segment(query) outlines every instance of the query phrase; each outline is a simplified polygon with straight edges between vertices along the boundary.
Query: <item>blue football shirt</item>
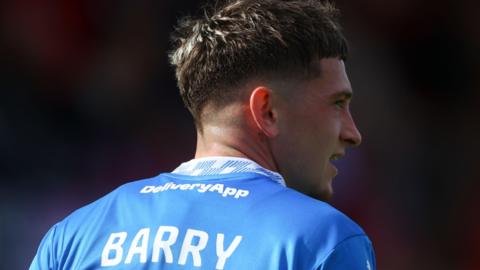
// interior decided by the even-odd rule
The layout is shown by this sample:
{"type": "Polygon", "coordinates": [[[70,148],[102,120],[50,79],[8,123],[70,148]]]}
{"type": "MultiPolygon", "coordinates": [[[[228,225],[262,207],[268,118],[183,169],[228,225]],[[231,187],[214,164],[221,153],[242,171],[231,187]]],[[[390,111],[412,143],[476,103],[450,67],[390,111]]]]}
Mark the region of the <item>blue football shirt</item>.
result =
{"type": "Polygon", "coordinates": [[[287,187],[279,174],[268,170],[247,159],[224,157],[208,157],[185,162],[173,172],[161,174],[156,177],[125,184],[102,198],[77,210],[51,228],[42,241],[30,269],[223,269],[248,270],[311,269],[376,270],[374,254],[370,240],[357,224],[327,203],[313,199],[287,187]]]}

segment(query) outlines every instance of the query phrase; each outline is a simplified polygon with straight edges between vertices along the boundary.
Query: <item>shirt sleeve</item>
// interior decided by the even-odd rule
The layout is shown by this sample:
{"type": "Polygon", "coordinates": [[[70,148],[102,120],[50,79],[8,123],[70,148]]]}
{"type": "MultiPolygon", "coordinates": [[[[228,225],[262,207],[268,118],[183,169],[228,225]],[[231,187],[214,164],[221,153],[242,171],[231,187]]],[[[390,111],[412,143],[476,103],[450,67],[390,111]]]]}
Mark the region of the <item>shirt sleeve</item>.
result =
{"type": "Polygon", "coordinates": [[[54,246],[54,238],[56,231],[56,226],[53,226],[47,233],[42,240],[35,256],[30,266],[29,270],[52,270],[56,269],[55,251],[54,246]]]}
{"type": "Polygon", "coordinates": [[[376,270],[376,265],[375,256],[371,242],[365,235],[351,237],[339,243],[326,258],[316,270],[343,270],[347,269],[352,270],[376,270]]]}

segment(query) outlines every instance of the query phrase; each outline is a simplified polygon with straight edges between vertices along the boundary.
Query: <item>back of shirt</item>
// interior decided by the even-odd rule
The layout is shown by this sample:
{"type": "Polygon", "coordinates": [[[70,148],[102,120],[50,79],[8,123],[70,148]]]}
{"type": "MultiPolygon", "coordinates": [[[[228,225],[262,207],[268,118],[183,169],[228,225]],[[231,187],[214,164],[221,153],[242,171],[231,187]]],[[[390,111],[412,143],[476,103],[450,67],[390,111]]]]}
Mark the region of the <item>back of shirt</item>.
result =
{"type": "Polygon", "coordinates": [[[283,186],[267,175],[256,172],[232,172],[234,173],[193,176],[174,173],[161,175],[155,178],[129,183],[121,187],[97,201],[78,210],[50,229],[41,244],[30,269],[231,269],[361,269],[370,270],[375,269],[375,261],[370,242],[362,230],[350,219],[329,205],[306,196],[283,186]]]}

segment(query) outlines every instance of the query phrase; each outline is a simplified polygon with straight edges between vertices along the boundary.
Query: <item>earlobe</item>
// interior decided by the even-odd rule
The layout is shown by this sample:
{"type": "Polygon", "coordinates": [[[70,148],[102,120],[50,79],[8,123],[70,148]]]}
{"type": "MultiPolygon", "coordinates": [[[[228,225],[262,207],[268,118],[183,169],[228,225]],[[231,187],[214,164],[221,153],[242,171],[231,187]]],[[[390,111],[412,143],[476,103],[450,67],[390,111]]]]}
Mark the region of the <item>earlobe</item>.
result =
{"type": "Polygon", "coordinates": [[[274,137],[278,135],[277,116],[273,104],[272,93],[271,89],[264,87],[258,87],[253,90],[250,96],[249,108],[254,121],[256,125],[263,134],[268,137],[274,137]]]}

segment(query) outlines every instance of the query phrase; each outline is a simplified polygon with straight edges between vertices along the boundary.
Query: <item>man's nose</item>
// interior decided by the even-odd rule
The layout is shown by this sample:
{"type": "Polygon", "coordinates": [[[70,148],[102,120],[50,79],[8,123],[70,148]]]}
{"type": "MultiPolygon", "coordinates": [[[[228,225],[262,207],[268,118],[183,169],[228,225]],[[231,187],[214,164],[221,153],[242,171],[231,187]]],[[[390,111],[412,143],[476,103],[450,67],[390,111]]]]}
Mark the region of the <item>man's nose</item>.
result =
{"type": "Polygon", "coordinates": [[[356,126],[354,121],[350,113],[351,112],[348,112],[345,119],[343,124],[341,136],[341,140],[346,142],[349,146],[356,146],[360,145],[362,141],[362,137],[359,131],[356,126]]]}

